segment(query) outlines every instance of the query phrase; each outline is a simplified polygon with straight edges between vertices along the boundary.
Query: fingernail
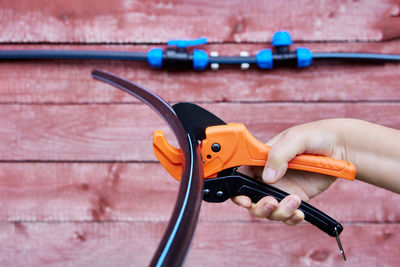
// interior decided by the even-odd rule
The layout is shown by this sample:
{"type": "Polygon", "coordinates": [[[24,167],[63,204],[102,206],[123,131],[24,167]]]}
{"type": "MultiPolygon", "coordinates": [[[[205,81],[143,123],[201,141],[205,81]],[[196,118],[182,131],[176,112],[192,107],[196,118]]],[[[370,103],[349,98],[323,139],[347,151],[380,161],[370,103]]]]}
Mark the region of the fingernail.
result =
{"type": "Polygon", "coordinates": [[[263,208],[265,212],[269,215],[271,213],[275,210],[275,206],[272,205],[268,203],[266,203],[263,208]]]}
{"type": "Polygon", "coordinates": [[[275,178],[277,174],[277,171],[273,170],[275,169],[270,168],[266,168],[263,174],[263,180],[268,183],[268,182],[270,183],[275,181],[275,178]]]}
{"type": "Polygon", "coordinates": [[[289,205],[293,210],[297,210],[299,206],[299,202],[298,199],[292,199],[289,201],[289,205]]]}
{"type": "Polygon", "coordinates": [[[250,202],[246,200],[248,199],[240,198],[239,197],[237,204],[242,207],[247,208],[251,207],[251,203],[248,203],[250,202]]]}
{"type": "Polygon", "coordinates": [[[302,221],[303,221],[304,217],[304,215],[302,211],[298,210],[296,210],[295,213],[294,219],[296,224],[302,221]]]}

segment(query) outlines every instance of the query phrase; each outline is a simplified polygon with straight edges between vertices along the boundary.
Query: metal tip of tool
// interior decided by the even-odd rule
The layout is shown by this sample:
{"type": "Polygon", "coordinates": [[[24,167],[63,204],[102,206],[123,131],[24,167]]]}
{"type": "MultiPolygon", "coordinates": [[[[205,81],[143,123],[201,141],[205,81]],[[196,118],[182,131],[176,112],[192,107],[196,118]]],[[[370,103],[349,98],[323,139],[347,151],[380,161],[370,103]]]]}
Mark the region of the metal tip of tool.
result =
{"type": "Polygon", "coordinates": [[[340,239],[339,234],[336,227],[334,228],[336,235],[336,240],[341,254],[342,254],[344,261],[346,261],[346,258],[344,250],[340,239]]]}

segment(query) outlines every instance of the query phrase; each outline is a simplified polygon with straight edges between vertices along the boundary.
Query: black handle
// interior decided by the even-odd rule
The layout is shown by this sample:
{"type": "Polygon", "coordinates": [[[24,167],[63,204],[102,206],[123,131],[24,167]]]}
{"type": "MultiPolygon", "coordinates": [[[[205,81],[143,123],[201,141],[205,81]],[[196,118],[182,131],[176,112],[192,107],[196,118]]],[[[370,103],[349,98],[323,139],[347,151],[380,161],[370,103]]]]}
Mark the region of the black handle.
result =
{"type": "MultiPolygon", "coordinates": [[[[302,201],[299,209],[303,212],[305,216],[305,220],[309,222],[323,231],[329,235],[335,237],[337,231],[339,235],[343,229],[342,225],[335,220],[329,216],[306,202],[302,201]]],[[[254,203],[258,202],[260,199],[266,196],[272,196],[279,201],[289,194],[282,191],[277,193],[277,189],[271,190],[265,188],[264,187],[262,191],[253,187],[250,187],[244,184],[238,191],[239,195],[245,195],[251,198],[254,203]]]]}
{"type": "MultiPolygon", "coordinates": [[[[265,196],[271,196],[280,201],[289,194],[288,193],[267,184],[261,182],[237,172],[235,172],[235,175],[221,177],[205,180],[203,199],[210,202],[222,202],[234,196],[245,195],[249,197],[255,203],[265,196]]],[[[342,232],[343,228],[341,224],[326,214],[309,204],[302,201],[299,209],[305,214],[305,220],[309,222],[331,236],[335,237],[342,232]]]]}

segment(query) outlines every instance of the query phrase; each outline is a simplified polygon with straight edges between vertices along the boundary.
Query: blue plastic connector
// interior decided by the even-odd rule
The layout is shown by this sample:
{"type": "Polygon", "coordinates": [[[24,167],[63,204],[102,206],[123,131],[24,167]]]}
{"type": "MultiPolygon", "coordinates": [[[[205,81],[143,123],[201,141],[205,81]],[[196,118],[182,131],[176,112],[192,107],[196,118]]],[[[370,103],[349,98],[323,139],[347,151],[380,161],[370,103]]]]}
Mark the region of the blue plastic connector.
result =
{"type": "Polygon", "coordinates": [[[172,40],[168,41],[168,45],[171,46],[175,46],[179,48],[184,48],[189,46],[193,46],[205,44],[207,43],[207,39],[205,38],[198,38],[200,39],[188,40],[172,40]]]}
{"type": "Polygon", "coordinates": [[[151,67],[155,68],[160,69],[162,66],[163,50],[160,48],[154,48],[150,50],[147,55],[147,60],[151,67]]]}
{"type": "Polygon", "coordinates": [[[279,31],[275,33],[272,40],[272,44],[274,47],[279,46],[290,46],[292,43],[292,39],[290,35],[287,31],[279,31]]]}
{"type": "Polygon", "coordinates": [[[272,69],[273,65],[273,61],[272,52],[270,49],[263,49],[257,53],[256,58],[257,66],[262,69],[272,69]]]}
{"type": "Polygon", "coordinates": [[[305,48],[298,48],[296,49],[297,57],[297,65],[299,68],[306,67],[310,66],[312,62],[312,53],[309,49],[305,48]]]}
{"type": "Polygon", "coordinates": [[[205,51],[196,49],[194,49],[193,52],[193,69],[196,70],[203,70],[207,67],[209,59],[208,60],[208,55],[205,51]]]}

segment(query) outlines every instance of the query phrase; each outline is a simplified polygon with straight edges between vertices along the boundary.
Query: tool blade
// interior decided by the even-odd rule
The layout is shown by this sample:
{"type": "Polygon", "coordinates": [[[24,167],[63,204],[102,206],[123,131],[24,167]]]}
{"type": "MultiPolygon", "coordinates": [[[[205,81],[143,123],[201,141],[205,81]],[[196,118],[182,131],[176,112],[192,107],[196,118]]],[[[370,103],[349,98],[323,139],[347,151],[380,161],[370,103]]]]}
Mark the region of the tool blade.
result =
{"type": "Polygon", "coordinates": [[[181,122],[187,133],[188,133],[194,137],[198,140],[203,140],[206,138],[205,131],[206,128],[212,126],[223,125],[227,124],[223,120],[219,118],[215,115],[207,110],[193,103],[187,102],[181,102],[172,106],[176,114],[181,122]]]}

